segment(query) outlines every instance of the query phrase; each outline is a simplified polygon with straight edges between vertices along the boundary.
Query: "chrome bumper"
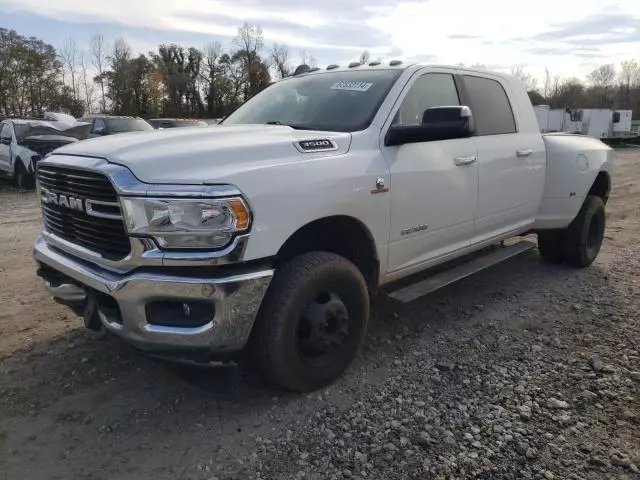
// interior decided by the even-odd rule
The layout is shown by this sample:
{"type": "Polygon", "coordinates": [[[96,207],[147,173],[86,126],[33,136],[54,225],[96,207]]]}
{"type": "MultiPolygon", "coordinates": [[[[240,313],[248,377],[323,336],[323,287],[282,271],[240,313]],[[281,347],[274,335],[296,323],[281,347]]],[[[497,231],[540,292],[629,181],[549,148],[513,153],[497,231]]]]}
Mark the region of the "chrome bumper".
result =
{"type": "Polygon", "coordinates": [[[110,297],[117,302],[120,312],[118,319],[98,305],[98,314],[105,328],[134,345],[145,350],[162,351],[199,349],[222,353],[240,350],[247,341],[260,305],[273,275],[273,270],[268,269],[222,276],[174,276],[158,273],[143,273],[119,274],[73,258],[48,245],[41,235],[35,240],[34,255],[36,260],[73,281],[65,282],[55,282],[45,279],[45,287],[55,297],[68,302],[84,301],[88,291],[95,291],[110,297]],[[165,326],[148,323],[146,315],[147,301],[174,301],[204,300],[212,302],[214,306],[213,320],[203,325],[196,327],[165,326]]]}

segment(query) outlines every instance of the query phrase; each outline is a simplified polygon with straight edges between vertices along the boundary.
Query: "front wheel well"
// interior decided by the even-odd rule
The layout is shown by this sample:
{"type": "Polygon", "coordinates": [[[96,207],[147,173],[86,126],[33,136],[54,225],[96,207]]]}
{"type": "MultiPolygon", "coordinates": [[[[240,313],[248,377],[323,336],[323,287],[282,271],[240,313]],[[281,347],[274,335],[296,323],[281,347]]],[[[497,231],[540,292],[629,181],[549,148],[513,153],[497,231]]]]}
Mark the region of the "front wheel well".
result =
{"type": "Polygon", "coordinates": [[[284,244],[280,249],[276,258],[276,267],[293,258],[304,253],[315,251],[324,251],[339,255],[347,259],[357,266],[365,279],[369,288],[370,292],[375,292],[378,286],[379,276],[379,261],[373,237],[367,227],[357,219],[347,216],[332,216],[316,220],[307,224],[296,231],[284,244]]]}
{"type": "Polygon", "coordinates": [[[598,174],[587,195],[593,195],[601,198],[606,205],[609,196],[611,185],[609,174],[606,172],[602,171],[598,173],[598,174]]]}

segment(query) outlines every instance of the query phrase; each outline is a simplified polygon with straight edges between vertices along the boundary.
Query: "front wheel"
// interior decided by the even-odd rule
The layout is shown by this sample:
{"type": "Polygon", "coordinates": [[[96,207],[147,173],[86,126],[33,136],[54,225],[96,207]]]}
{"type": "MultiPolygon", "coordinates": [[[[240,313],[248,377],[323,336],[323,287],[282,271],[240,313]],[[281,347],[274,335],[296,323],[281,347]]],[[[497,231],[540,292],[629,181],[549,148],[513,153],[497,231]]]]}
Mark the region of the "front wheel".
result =
{"type": "Polygon", "coordinates": [[[341,375],[355,357],[366,331],[369,313],[369,299],[367,285],[361,273],[356,266],[341,256],[324,252],[311,252],[296,257],[278,269],[263,302],[252,336],[250,347],[259,367],[271,380],[288,390],[303,392],[315,390],[331,383],[341,375]]]}
{"type": "Polygon", "coordinates": [[[32,175],[30,175],[20,159],[17,159],[16,162],[14,174],[14,182],[19,190],[24,190],[32,187],[33,183],[33,179],[32,175]]]}

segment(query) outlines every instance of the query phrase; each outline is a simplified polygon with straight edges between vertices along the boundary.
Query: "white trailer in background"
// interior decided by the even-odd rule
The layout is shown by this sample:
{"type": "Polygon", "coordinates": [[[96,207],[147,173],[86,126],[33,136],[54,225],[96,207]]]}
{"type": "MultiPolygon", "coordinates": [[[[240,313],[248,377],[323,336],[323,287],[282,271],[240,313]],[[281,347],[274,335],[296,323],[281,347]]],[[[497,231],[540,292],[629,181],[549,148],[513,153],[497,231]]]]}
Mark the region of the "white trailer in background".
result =
{"type": "Polygon", "coordinates": [[[533,106],[539,128],[542,133],[549,131],[549,122],[550,110],[551,112],[550,106],[546,105],[533,106]]]}
{"type": "Polygon", "coordinates": [[[613,133],[615,137],[617,133],[624,135],[630,133],[632,130],[632,110],[615,110],[614,114],[613,133]],[[616,118],[619,121],[615,122],[616,118]]]}
{"type": "Polygon", "coordinates": [[[584,109],[583,134],[595,138],[606,138],[611,137],[613,121],[613,111],[608,109],[584,109]]]}
{"type": "Polygon", "coordinates": [[[606,140],[622,140],[634,138],[638,136],[638,132],[632,129],[632,110],[590,109],[585,109],[582,133],[591,137],[606,140]]]}
{"type": "Polygon", "coordinates": [[[578,132],[582,131],[582,110],[578,109],[552,109],[546,105],[534,106],[534,109],[541,133],[552,132],[578,132]]]}

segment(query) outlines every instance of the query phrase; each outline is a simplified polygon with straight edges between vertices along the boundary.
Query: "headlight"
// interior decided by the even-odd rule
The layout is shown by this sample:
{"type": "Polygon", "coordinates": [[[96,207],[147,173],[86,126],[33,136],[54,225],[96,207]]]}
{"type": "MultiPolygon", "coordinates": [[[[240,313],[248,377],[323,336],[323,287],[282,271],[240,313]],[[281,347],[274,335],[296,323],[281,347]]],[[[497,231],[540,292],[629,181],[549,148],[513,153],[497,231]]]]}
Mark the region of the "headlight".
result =
{"type": "Polygon", "coordinates": [[[161,248],[174,249],[215,249],[223,247],[230,242],[236,233],[247,231],[250,225],[250,212],[242,199],[238,197],[222,199],[171,199],[149,198],[121,198],[127,228],[130,235],[152,237],[161,248]]]}

